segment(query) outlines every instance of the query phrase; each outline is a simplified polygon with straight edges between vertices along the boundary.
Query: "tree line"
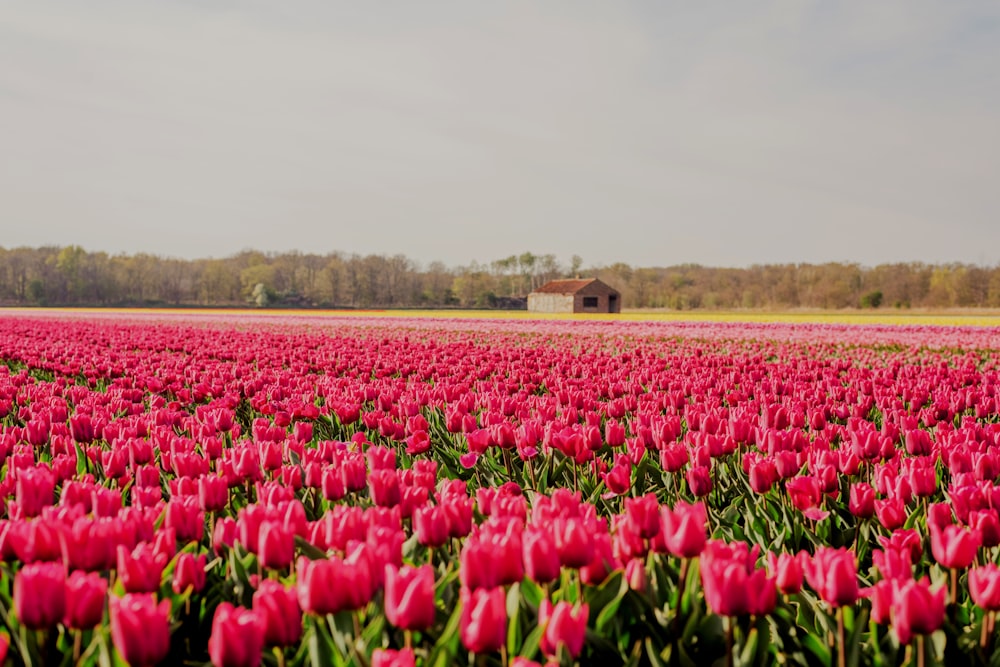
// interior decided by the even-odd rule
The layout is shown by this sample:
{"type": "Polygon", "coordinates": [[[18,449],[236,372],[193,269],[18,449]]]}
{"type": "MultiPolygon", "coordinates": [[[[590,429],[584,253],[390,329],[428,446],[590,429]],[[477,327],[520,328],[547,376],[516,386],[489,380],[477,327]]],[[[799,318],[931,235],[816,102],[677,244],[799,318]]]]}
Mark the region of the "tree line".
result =
{"type": "Polygon", "coordinates": [[[597,277],[621,292],[625,308],[712,309],[771,308],[1000,308],[1000,268],[965,264],[897,263],[866,267],[853,263],[755,265],[747,268],[715,268],[692,264],[664,267],[636,267],[623,263],[587,265],[577,255],[564,265],[553,255],[527,252],[491,261],[450,268],[439,261],[422,266],[403,255],[243,251],[222,259],[178,259],[143,253],[130,255],[88,251],[76,245],[0,249],[0,306],[158,306],[378,308],[524,308],[527,293],[549,280],[574,276],[597,277]]]}

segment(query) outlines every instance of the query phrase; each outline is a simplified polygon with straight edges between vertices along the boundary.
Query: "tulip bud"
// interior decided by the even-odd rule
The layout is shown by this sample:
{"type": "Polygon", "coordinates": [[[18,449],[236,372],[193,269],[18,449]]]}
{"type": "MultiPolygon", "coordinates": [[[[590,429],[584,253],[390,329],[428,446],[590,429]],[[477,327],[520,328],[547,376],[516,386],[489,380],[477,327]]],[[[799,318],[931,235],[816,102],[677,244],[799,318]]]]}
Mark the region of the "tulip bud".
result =
{"type": "Polygon", "coordinates": [[[704,504],[700,502],[689,504],[679,500],[673,509],[665,507],[661,508],[660,513],[662,528],[668,551],[674,555],[683,558],[693,558],[699,555],[705,546],[707,538],[707,516],[704,504]]]}
{"type": "Polygon", "coordinates": [[[415,663],[415,656],[412,649],[405,649],[397,650],[376,648],[372,655],[371,667],[414,667],[415,663]]]}
{"type": "Polygon", "coordinates": [[[64,566],[60,563],[47,563],[39,562],[26,565],[19,570],[15,576],[13,591],[14,610],[20,623],[28,629],[39,630],[53,627],[63,619],[66,607],[66,574],[64,566]]]}
{"type": "Polygon", "coordinates": [[[204,553],[196,556],[188,552],[183,552],[177,557],[172,584],[172,590],[177,594],[181,594],[189,589],[193,592],[199,592],[205,587],[206,575],[205,569],[206,557],[204,553]]]}
{"type": "Polygon", "coordinates": [[[406,566],[398,569],[390,565],[385,565],[385,611],[388,621],[398,628],[414,631],[424,631],[433,625],[435,618],[434,591],[434,571],[428,564],[417,568],[406,566]]]}
{"type": "Polygon", "coordinates": [[[209,654],[212,664],[216,667],[256,667],[260,664],[263,645],[264,629],[261,617],[253,610],[237,607],[228,602],[222,602],[216,609],[213,619],[211,633],[208,643],[209,654]]]}
{"type": "Polygon", "coordinates": [[[121,598],[112,596],[109,603],[110,611],[110,622],[112,642],[124,661],[134,667],[157,664],[165,658],[170,649],[170,624],[171,600],[164,600],[157,604],[153,595],[137,594],[127,594],[121,598]]]}
{"type": "Polygon", "coordinates": [[[298,644],[302,635],[302,615],[295,591],[285,587],[277,581],[264,580],[253,596],[253,609],[260,616],[264,630],[264,643],[268,646],[286,647],[298,644]]]}
{"type": "Polygon", "coordinates": [[[81,630],[94,628],[102,622],[105,602],[107,595],[108,582],[103,577],[96,573],[85,573],[77,570],[71,574],[65,583],[66,606],[63,620],[63,624],[72,629],[81,630]]]}
{"type": "Polygon", "coordinates": [[[505,644],[507,622],[505,590],[501,587],[490,589],[482,589],[470,590],[462,587],[460,594],[462,605],[460,624],[461,643],[470,651],[478,654],[498,651],[505,644]]]}
{"type": "Polygon", "coordinates": [[[588,604],[583,604],[575,608],[569,602],[561,601],[554,605],[547,599],[543,599],[539,609],[538,623],[543,629],[542,636],[539,643],[539,647],[546,656],[553,657],[558,656],[560,644],[565,646],[567,652],[574,660],[581,653],[584,642],[589,612],[588,604]]]}

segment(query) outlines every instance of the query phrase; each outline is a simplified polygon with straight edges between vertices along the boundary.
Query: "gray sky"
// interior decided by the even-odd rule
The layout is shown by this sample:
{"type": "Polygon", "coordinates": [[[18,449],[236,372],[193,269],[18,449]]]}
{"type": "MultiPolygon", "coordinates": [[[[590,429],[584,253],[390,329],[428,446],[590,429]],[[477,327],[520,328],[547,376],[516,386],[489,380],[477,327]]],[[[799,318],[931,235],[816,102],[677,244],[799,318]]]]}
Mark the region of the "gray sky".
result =
{"type": "Polygon", "coordinates": [[[10,1],[0,13],[0,246],[74,244],[114,253],[143,251],[182,257],[224,256],[242,249],[403,253],[423,264],[437,258],[451,265],[487,261],[527,250],[597,263],[744,265],[767,262],[1000,261],[1000,2],[907,0],[730,2],[567,2],[150,0],[10,1]]]}

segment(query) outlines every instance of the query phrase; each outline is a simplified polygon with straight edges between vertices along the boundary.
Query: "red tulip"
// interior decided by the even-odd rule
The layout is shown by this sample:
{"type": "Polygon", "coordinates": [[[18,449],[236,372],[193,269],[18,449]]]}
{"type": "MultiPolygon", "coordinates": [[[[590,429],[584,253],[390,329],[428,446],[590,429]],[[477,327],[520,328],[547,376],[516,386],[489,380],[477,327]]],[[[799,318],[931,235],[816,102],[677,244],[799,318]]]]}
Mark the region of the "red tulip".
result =
{"type": "Polygon", "coordinates": [[[61,622],[69,628],[81,630],[94,628],[101,623],[104,615],[104,607],[107,596],[108,581],[98,574],[76,571],[71,574],[65,583],[66,604],[64,617],[61,622]]]}
{"type": "Polygon", "coordinates": [[[696,466],[688,469],[686,475],[686,479],[692,494],[697,497],[703,497],[708,495],[712,489],[712,480],[710,470],[707,466],[696,466]]]}
{"type": "Polygon", "coordinates": [[[752,464],[749,470],[748,477],[751,488],[754,492],[760,494],[767,493],[779,479],[778,473],[774,463],[770,459],[765,459],[752,464]]]}
{"type": "Polygon", "coordinates": [[[1000,611],[1000,568],[996,565],[991,563],[970,570],[968,576],[968,583],[971,596],[976,605],[987,611],[1000,611]]]}
{"type": "Polygon", "coordinates": [[[883,579],[871,587],[862,591],[862,595],[870,599],[872,608],[871,614],[871,618],[876,624],[887,625],[891,623],[892,607],[897,584],[895,580],[883,579]]]}
{"type": "Polygon", "coordinates": [[[33,517],[39,516],[44,508],[53,504],[56,483],[56,479],[52,472],[45,468],[31,468],[21,470],[18,474],[15,486],[15,492],[17,515],[10,518],[33,517]]]}
{"type": "Polygon", "coordinates": [[[357,610],[368,604],[373,590],[371,567],[367,559],[361,558],[349,563],[339,558],[312,561],[300,556],[297,565],[297,594],[301,608],[306,612],[321,616],[347,610],[357,610]]]}
{"type": "Polygon", "coordinates": [[[700,557],[700,571],[706,603],[712,612],[724,616],[760,615],[770,613],[775,604],[776,590],[773,578],[769,578],[764,570],[756,570],[754,564],[758,548],[750,551],[745,543],[740,542],[729,544],[716,540],[707,543],[700,557]]]}
{"type": "Polygon", "coordinates": [[[217,520],[213,533],[212,540],[213,549],[216,555],[221,555],[224,548],[229,549],[233,547],[237,539],[238,526],[235,520],[229,517],[222,517],[217,520]]]}
{"type": "Polygon", "coordinates": [[[256,667],[260,664],[265,629],[262,618],[253,610],[237,607],[228,602],[222,602],[216,609],[213,619],[211,633],[208,643],[209,654],[212,664],[216,667],[256,667]]]}
{"type": "Polygon", "coordinates": [[[528,526],[522,536],[522,545],[524,566],[527,576],[537,583],[545,584],[555,580],[560,576],[561,564],[557,547],[550,533],[544,529],[528,526]]]}
{"type": "Polygon", "coordinates": [[[373,502],[378,506],[385,507],[393,507],[399,504],[402,498],[402,493],[397,472],[393,469],[377,469],[371,471],[368,478],[369,492],[373,502]]]}
{"type": "Polygon", "coordinates": [[[414,529],[419,543],[431,547],[439,547],[447,543],[449,536],[449,527],[447,510],[441,506],[428,506],[414,509],[413,520],[414,529]]]}
{"type": "Polygon", "coordinates": [[[414,667],[415,663],[415,655],[411,649],[405,649],[397,650],[376,648],[372,655],[371,667],[414,667]]]}
{"type": "Polygon", "coordinates": [[[132,553],[124,546],[118,546],[117,573],[126,593],[152,593],[158,591],[162,580],[162,574],[169,557],[165,555],[156,553],[151,545],[141,544],[132,553]]]}
{"type": "Polygon", "coordinates": [[[291,565],[294,559],[295,547],[294,534],[278,521],[269,520],[262,523],[259,530],[258,545],[258,556],[260,564],[263,568],[280,570],[291,565]]]}
{"type": "Polygon", "coordinates": [[[35,630],[46,629],[54,626],[62,620],[66,609],[66,572],[62,563],[44,563],[40,562],[26,565],[19,570],[15,576],[13,590],[13,602],[16,615],[20,623],[29,629],[35,630]]]}
{"type": "Polygon", "coordinates": [[[608,473],[601,473],[601,477],[610,496],[619,496],[628,492],[631,488],[631,465],[628,461],[627,456],[623,461],[618,461],[616,456],[616,463],[608,473]]]}
{"type": "Polygon", "coordinates": [[[199,505],[203,511],[214,512],[218,512],[224,509],[228,505],[229,497],[229,491],[228,486],[223,478],[216,475],[205,475],[198,478],[198,491],[199,505]]]}
{"type": "Polygon", "coordinates": [[[112,596],[109,603],[111,635],[113,643],[123,660],[133,667],[145,667],[158,664],[166,657],[170,647],[170,630],[169,626],[171,606],[170,600],[164,600],[157,604],[153,595],[139,594],[127,594],[121,598],[112,596]]]}
{"type": "Polygon", "coordinates": [[[172,590],[179,595],[189,590],[196,593],[204,589],[206,578],[206,554],[201,554],[197,556],[189,552],[182,552],[177,558],[174,569],[174,574],[172,584],[172,590]]]}
{"type": "Polygon", "coordinates": [[[617,560],[614,554],[610,535],[605,532],[598,532],[594,538],[594,555],[590,563],[579,569],[581,582],[586,585],[595,586],[602,584],[613,570],[620,569],[621,565],[617,560]]]}
{"type": "Polygon", "coordinates": [[[980,543],[980,537],[978,533],[955,525],[948,525],[941,528],[934,524],[930,524],[930,533],[931,549],[935,560],[945,568],[956,569],[963,569],[969,566],[975,559],[980,543]]]}
{"type": "Polygon", "coordinates": [[[390,565],[385,565],[385,614],[390,623],[399,628],[414,631],[424,631],[433,625],[436,612],[434,601],[434,572],[430,565],[415,567],[404,566],[398,569],[390,565]]]}
{"type": "Polygon", "coordinates": [[[640,559],[631,559],[625,566],[625,577],[630,589],[641,593],[646,591],[648,583],[648,577],[644,561],[640,559]]]}
{"type": "Polygon", "coordinates": [[[553,533],[562,565],[568,568],[577,569],[588,564],[593,560],[594,550],[594,535],[582,517],[568,516],[555,519],[553,526],[553,533]]]}
{"type": "Polygon", "coordinates": [[[198,503],[193,499],[188,500],[176,499],[166,504],[164,527],[174,529],[178,540],[182,542],[200,542],[204,534],[204,516],[198,503]]]}
{"type": "Polygon", "coordinates": [[[850,495],[848,508],[851,514],[859,518],[868,519],[875,515],[875,493],[873,488],[868,484],[863,482],[859,482],[851,485],[850,490],[850,495]]]}
{"type": "Polygon", "coordinates": [[[907,518],[907,513],[905,505],[901,499],[897,498],[891,498],[889,499],[880,499],[874,501],[875,510],[879,523],[888,530],[892,531],[903,526],[907,518]]]}
{"type": "Polygon", "coordinates": [[[589,613],[589,607],[586,603],[574,608],[570,602],[562,601],[554,605],[547,599],[543,599],[539,608],[538,623],[544,629],[538,646],[546,656],[553,657],[558,655],[559,646],[563,645],[571,658],[577,658],[581,652],[584,642],[589,613]]]}
{"type": "Polygon", "coordinates": [[[997,511],[993,509],[986,510],[972,511],[969,514],[969,527],[981,536],[981,546],[985,548],[991,548],[1000,545],[1000,516],[997,511]]]}
{"type": "Polygon", "coordinates": [[[664,507],[660,509],[662,529],[667,549],[674,555],[683,558],[694,558],[702,552],[707,540],[707,516],[704,504],[700,502],[689,504],[679,500],[672,509],[664,507]]]}
{"type": "Polygon", "coordinates": [[[491,589],[481,589],[471,590],[462,588],[460,593],[462,605],[460,624],[461,642],[468,650],[478,654],[498,651],[505,644],[507,631],[506,596],[504,588],[498,587],[491,589]]]}
{"type": "Polygon", "coordinates": [[[911,580],[900,583],[895,595],[892,610],[893,629],[902,644],[908,643],[913,634],[924,635],[930,634],[940,628],[944,620],[946,591],[944,586],[939,587],[937,591],[931,592],[928,578],[924,578],[918,581],[911,580]]]}
{"type": "Polygon", "coordinates": [[[803,584],[804,571],[803,562],[808,559],[804,552],[794,554],[783,553],[777,554],[768,552],[768,567],[775,580],[776,587],[785,595],[797,594],[801,589],[803,584]]]}
{"type": "Polygon", "coordinates": [[[625,514],[637,529],[640,536],[645,539],[652,538],[661,531],[661,510],[656,494],[649,493],[637,498],[624,498],[625,514]]]}
{"type": "Polygon", "coordinates": [[[810,585],[825,602],[835,607],[851,605],[855,603],[859,594],[855,556],[853,552],[842,548],[820,547],[808,563],[804,573],[810,585]]]}
{"type": "Polygon", "coordinates": [[[302,635],[302,613],[299,606],[295,590],[287,588],[279,582],[272,580],[264,580],[253,596],[253,609],[260,617],[264,631],[264,645],[269,646],[285,647],[297,645],[302,635]]]}

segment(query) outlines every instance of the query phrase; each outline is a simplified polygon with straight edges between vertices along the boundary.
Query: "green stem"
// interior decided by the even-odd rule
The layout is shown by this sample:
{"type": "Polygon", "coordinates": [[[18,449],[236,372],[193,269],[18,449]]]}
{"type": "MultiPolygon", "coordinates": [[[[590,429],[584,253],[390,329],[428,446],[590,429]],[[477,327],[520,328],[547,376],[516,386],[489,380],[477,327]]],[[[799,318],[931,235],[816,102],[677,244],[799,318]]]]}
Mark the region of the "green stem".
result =
{"type": "Polygon", "coordinates": [[[726,661],[726,667],[734,667],[734,628],[735,618],[731,616],[726,618],[726,646],[727,650],[726,661]]]}
{"type": "Polygon", "coordinates": [[[836,612],[837,628],[837,635],[838,667],[846,667],[846,647],[845,634],[844,609],[842,606],[837,608],[836,612]]]}

